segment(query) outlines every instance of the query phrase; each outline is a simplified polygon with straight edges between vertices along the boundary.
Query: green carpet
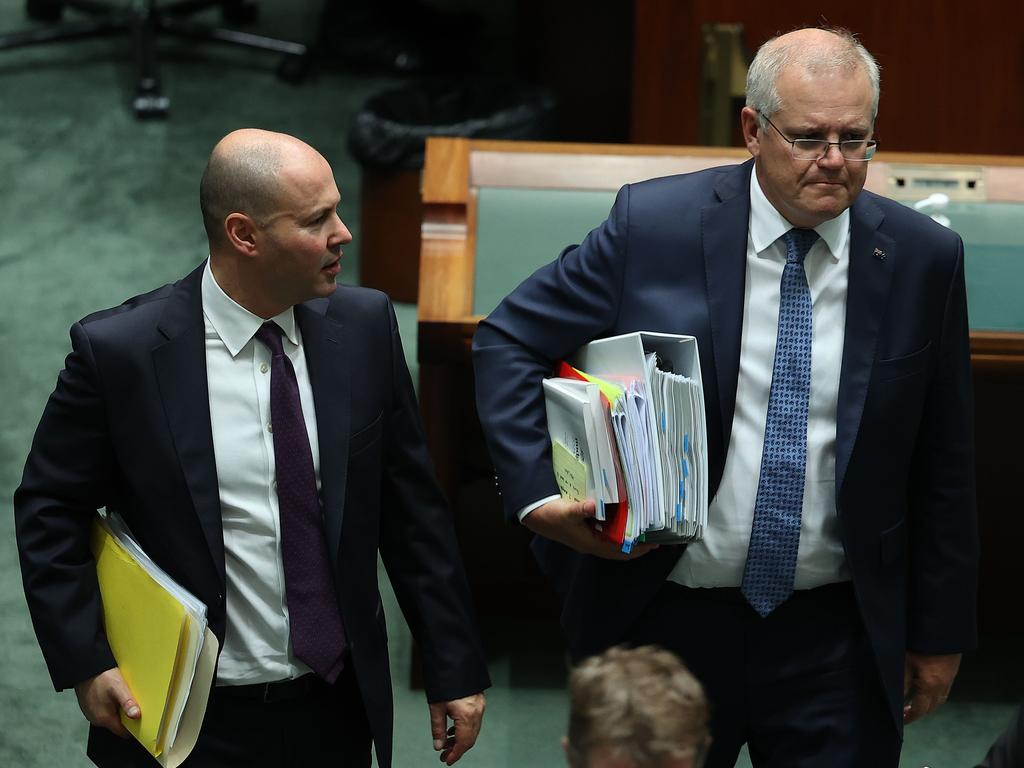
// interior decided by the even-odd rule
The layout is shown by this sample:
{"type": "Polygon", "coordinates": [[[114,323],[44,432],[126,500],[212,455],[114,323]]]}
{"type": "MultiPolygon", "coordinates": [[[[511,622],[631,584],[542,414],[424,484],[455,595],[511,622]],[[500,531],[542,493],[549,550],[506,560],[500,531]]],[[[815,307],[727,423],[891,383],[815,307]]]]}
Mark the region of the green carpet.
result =
{"type": "MultiPolygon", "coordinates": [[[[3,188],[0,209],[0,349],[7,349],[0,385],[0,616],[0,767],[84,766],[85,725],[72,693],[54,694],[35,641],[21,590],[10,507],[33,430],[68,348],[67,327],[81,316],[183,275],[207,255],[197,202],[198,179],[210,149],[217,139],[235,127],[254,126],[290,132],[317,146],[333,164],[342,194],[342,214],[356,239],[346,250],[342,281],[357,282],[359,242],[358,167],[345,152],[346,129],[362,101],[391,82],[330,72],[296,88],[274,78],[274,56],[171,42],[162,45],[165,92],[173,99],[170,119],[160,122],[137,122],[128,108],[133,71],[127,39],[114,39],[0,53],[0,165],[3,188]]],[[[565,721],[564,670],[558,637],[534,637],[530,627],[489,627],[487,636],[494,680],[481,740],[463,761],[465,766],[555,768],[563,764],[559,744],[565,721]]],[[[993,646],[965,665],[963,690],[936,716],[910,729],[903,766],[971,766],[1007,720],[1022,691],[1015,644],[993,646]]],[[[396,766],[434,765],[426,708],[422,693],[408,690],[410,638],[390,591],[385,588],[396,686],[396,766]]],[[[295,17],[291,3],[265,3],[261,28],[283,36],[300,33],[307,20],[295,17]]],[[[0,31],[25,26],[21,0],[0,0],[0,31]]],[[[415,360],[415,307],[399,306],[407,357],[415,360]]]]}

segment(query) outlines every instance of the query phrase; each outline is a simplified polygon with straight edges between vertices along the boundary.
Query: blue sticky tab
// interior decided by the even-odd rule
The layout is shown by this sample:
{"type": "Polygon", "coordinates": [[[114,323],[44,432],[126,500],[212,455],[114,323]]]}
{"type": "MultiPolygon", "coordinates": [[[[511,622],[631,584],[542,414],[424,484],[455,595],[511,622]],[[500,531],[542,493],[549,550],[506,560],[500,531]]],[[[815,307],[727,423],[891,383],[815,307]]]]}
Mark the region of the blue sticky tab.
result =
{"type": "Polygon", "coordinates": [[[605,503],[603,499],[599,499],[598,502],[599,512],[599,516],[603,518],[605,517],[605,503]]]}
{"type": "Polygon", "coordinates": [[[690,450],[690,442],[689,433],[685,433],[683,440],[683,450],[688,453],[690,450]]]}
{"type": "Polygon", "coordinates": [[[633,540],[625,539],[622,546],[622,551],[627,554],[629,554],[633,547],[633,540]]]}
{"type": "Polygon", "coordinates": [[[602,477],[604,485],[606,488],[610,487],[609,484],[606,469],[602,468],[602,477]]]}
{"type": "Polygon", "coordinates": [[[684,459],[682,466],[683,474],[684,478],[688,478],[689,474],[688,462],[684,459]]]}
{"type": "Polygon", "coordinates": [[[666,432],[667,426],[667,421],[665,412],[662,412],[661,417],[661,426],[662,432],[666,432]]]}

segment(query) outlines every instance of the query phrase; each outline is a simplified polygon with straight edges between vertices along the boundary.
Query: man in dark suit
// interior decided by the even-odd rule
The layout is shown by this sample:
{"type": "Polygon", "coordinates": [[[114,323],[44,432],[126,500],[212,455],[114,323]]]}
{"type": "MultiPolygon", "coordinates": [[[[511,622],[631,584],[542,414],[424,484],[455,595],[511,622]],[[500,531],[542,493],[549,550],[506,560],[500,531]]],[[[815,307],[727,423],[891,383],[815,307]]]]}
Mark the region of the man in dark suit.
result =
{"type": "Polygon", "coordinates": [[[976,541],[970,375],[962,243],[957,235],[907,208],[862,190],[875,145],[872,138],[879,94],[878,66],[856,39],[844,30],[802,29],[766,42],[750,67],[742,127],[751,162],[625,186],[605,223],[522,284],[480,326],[474,341],[478,407],[509,515],[537,533],[534,551],[564,599],[562,620],[573,656],[587,656],[619,642],[656,643],[677,652],[707,689],[713,712],[711,766],[732,765],[745,742],[756,766],[896,766],[904,725],[944,702],[964,651],[975,641],[976,541]],[[709,526],[702,541],[681,548],[643,544],[626,556],[592,532],[593,504],[558,500],[540,382],[554,364],[590,340],[640,330],[694,335],[698,341],[708,429],[709,526]]]}
{"type": "Polygon", "coordinates": [[[215,147],[201,183],[201,203],[210,246],[210,260],[176,283],[89,316],[71,328],[72,350],[42,416],[15,500],[17,532],[26,594],[36,632],[56,689],[74,688],[91,727],[88,754],[98,765],[151,765],[147,752],[127,736],[119,717],[141,714],[106,641],[88,530],[99,507],[120,514],[150,557],[203,602],[220,647],[215,685],[190,766],[370,765],[371,738],[381,767],[391,765],[392,707],[385,623],[377,583],[378,549],[422,654],[434,747],[450,765],[474,744],[489,682],[450,517],[432,474],[394,313],[386,295],[336,284],[343,247],[352,237],[336,211],[340,198],[329,164],[317,151],[291,136],[246,129],[228,135],[215,147]]]}

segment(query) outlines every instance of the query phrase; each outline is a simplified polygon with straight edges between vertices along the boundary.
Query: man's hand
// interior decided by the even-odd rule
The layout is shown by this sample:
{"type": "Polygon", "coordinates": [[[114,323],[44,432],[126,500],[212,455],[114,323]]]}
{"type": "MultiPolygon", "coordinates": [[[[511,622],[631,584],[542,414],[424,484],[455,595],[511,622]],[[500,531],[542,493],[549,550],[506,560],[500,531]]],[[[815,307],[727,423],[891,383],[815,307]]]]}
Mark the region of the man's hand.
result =
{"type": "Polygon", "coordinates": [[[81,710],[91,724],[108,729],[113,733],[127,739],[130,735],[122,723],[120,715],[122,711],[131,719],[136,720],[141,717],[141,711],[117,666],[77,684],[75,690],[81,710]]]}
{"type": "Polygon", "coordinates": [[[441,752],[439,759],[450,766],[460,759],[475,743],[480,730],[485,706],[485,698],[483,692],[463,698],[445,702],[430,703],[429,708],[434,749],[441,752]],[[446,727],[449,716],[454,724],[450,727],[446,727]]]}
{"type": "Polygon", "coordinates": [[[635,545],[629,554],[623,553],[619,546],[602,538],[594,526],[597,521],[594,516],[596,508],[594,500],[575,502],[564,499],[557,499],[546,503],[530,512],[522,521],[525,526],[534,533],[567,546],[579,552],[609,559],[627,560],[639,557],[657,548],[656,544],[639,543],[635,545]]]}
{"type": "Polygon", "coordinates": [[[925,655],[908,651],[905,656],[904,701],[904,723],[909,724],[934,711],[947,699],[961,661],[961,654],[945,655],[925,655]]]}

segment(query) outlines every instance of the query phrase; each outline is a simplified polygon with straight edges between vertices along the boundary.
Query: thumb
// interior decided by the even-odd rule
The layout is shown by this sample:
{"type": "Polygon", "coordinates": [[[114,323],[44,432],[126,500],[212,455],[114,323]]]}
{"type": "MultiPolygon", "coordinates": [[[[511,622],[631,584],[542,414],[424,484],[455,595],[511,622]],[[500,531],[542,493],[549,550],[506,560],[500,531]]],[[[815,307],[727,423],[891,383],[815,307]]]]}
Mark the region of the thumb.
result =
{"type": "Polygon", "coordinates": [[[572,516],[585,518],[594,516],[596,512],[596,505],[593,499],[587,499],[582,501],[570,503],[569,511],[572,516]]]}
{"type": "Polygon", "coordinates": [[[440,751],[444,746],[446,735],[446,707],[444,702],[430,703],[429,708],[433,741],[433,746],[436,751],[440,751]]]}
{"type": "Polygon", "coordinates": [[[128,718],[135,720],[141,718],[141,710],[139,706],[127,684],[124,680],[122,675],[118,672],[112,681],[111,690],[111,695],[115,698],[118,705],[125,713],[128,718]]]}

